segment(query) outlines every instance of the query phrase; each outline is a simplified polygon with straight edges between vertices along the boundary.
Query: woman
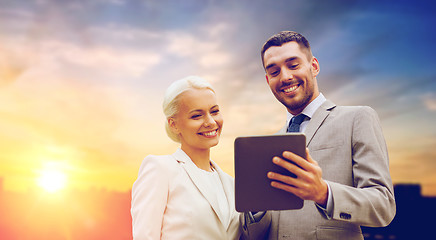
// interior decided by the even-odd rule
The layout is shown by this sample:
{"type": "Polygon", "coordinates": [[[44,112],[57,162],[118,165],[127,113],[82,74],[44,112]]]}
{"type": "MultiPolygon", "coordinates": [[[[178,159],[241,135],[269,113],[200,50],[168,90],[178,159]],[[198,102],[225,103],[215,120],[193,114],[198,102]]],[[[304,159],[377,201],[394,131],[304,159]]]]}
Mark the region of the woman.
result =
{"type": "Polygon", "coordinates": [[[198,77],[188,77],[173,83],[166,91],[163,106],[164,113],[166,117],[166,130],[169,137],[182,145],[174,154],[161,156],[150,155],[145,158],[140,168],[137,180],[133,183],[131,212],[133,223],[133,239],[239,239],[240,234],[239,225],[239,214],[235,211],[234,200],[234,183],[232,178],[221,170],[210,158],[210,148],[218,144],[223,124],[223,119],[219,109],[214,91],[209,83],[198,77]]]}

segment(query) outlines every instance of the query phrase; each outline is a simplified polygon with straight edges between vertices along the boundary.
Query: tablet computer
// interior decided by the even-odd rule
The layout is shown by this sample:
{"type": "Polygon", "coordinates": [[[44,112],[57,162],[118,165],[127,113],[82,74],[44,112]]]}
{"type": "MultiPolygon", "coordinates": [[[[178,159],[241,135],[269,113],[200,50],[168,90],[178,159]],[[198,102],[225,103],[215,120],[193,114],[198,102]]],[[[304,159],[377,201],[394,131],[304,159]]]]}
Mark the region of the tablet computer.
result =
{"type": "Polygon", "coordinates": [[[303,207],[303,200],[296,196],[283,190],[271,187],[271,180],[267,177],[267,173],[271,171],[290,176],[294,175],[285,169],[272,163],[273,156],[282,156],[283,151],[290,151],[305,158],[306,156],[306,138],[304,134],[300,133],[286,133],[288,134],[276,135],[242,136],[236,138],[234,143],[235,165],[235,201],[237,212],[299,209],[303,207]]]}

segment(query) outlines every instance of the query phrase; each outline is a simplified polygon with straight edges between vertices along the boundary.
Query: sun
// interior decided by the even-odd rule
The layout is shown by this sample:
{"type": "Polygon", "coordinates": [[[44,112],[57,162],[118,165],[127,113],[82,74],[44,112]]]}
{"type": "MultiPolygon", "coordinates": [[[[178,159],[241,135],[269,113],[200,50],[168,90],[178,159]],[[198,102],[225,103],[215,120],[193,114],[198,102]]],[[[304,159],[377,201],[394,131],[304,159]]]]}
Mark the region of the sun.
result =
{"type": "Polygon", "coordinates": [[[39,177],[37,181],[39,186],[49,193],[53,193],[57,192],[62,189],[65,188],[67,182],[67,178],[65,174],[62,171],[54,169],[45,169],[40,171],[40,173],[39,177]]]}

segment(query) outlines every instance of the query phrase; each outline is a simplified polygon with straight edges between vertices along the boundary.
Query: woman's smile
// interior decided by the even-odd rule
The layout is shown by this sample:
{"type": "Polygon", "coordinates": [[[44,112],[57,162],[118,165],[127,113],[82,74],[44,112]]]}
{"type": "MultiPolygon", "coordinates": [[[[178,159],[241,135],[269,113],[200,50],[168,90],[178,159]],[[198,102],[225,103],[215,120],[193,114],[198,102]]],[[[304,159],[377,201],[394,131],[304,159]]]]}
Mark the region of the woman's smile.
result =
{"type": "Polygon", "coordinates": [[[218,134],[218,129],[214,129],[216,130],[205,132],[201,132],[197,134],[207,137],[216,137],[218,134]]]}

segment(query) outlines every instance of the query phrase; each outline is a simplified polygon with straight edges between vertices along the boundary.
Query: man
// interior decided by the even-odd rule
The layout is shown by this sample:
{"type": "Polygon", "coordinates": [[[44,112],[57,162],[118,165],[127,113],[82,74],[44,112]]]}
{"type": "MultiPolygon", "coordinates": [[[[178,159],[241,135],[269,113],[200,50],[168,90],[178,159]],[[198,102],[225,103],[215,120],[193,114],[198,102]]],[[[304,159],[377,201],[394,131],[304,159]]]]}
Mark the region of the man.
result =
{"type": "Polygon", "coordinates": [[[387,149],[378,117],[374,110],[369,107],[348,107],[338,106],[326,99],[319,91],[316,77],[320,70],[319,62],[312,54],[309,44],[305,37],[295,32],[285,31],[272,36],[264,45],[261,52],[262,61],[266,74],[266,79],[274,96],[287,108],[288,114],[287,124],[279,133],[294,131],[304,132],[306,136],[307,152],[306,160],[290,152],[284,152],[282,156],[273,157],[273,162],[298,176],[294,178],[271,172],[267,174],[273,187],[292,193],[305,200],[303,208],[298,210],[259,212],[255,214],[247,213],[240,217],[245,239],[363,239],[360,226],[380,227],[388,225],[393,219],[396,209],[391,178],[390,176],[387,149]]]}

